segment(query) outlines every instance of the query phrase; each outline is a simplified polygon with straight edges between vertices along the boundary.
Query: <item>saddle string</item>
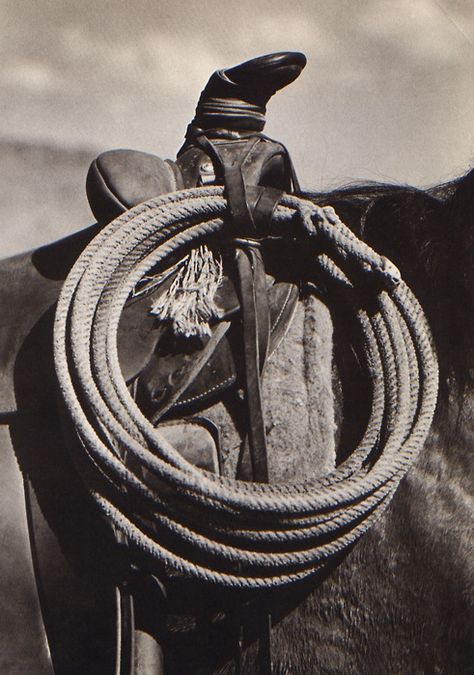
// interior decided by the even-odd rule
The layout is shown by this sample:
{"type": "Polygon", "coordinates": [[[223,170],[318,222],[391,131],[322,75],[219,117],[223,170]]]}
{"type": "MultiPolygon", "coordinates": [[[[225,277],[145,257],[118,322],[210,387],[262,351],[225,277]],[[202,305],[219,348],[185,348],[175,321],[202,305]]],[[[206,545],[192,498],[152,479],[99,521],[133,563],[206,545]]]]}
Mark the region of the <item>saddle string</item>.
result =
{"type": "Polygon", "coordinates": [[[150,314],[154,315],[160,322],[171,321],[174,335],[188,337],[198,336],[200,337],[211,336],[210,321],[219,317],[219,309],[214,300],[215,294],[222,281],[222,262],[216,259],[207,246],[203,245],[191,251],[175,277],[170,287],[165,294],[157,299],[153,304],[150,310],[150,314]]]}
{"type": "Polygon", "coordinates": [[[245,391],[248,425],[247,438],[244,442],[240,465],[237,477],[243,480],[253,480],[268,483],[268,467],[265,426],[263,416],[261,385],[261,376],[267,355],[270,332],[269,311],[265,279],[265,273],[261,253],[252,247],[236,249],[236,258],[239,281],[238,286],[241,304],[243,341],[244,347],[245,391]],[[247,448],[251,458],[251,472],[247,470],[244,460],[247,448]]]}
{"type": "Polygon", "coordinates": [[[129,294],[141,277],[185,246],[198,245],[215,235],[235,234],[226,218],[227,206],[222,187],[194,188],[146,202],[123,214],[100,232],[79,258],[65,282],[57,308],[55,327],[55,362],[60,392],[81,444],[70,447],[81,475],[100,511],[118,529],[125,533],[135,554],[159,574],[164,567],[186,576],[229,588],[252,589],[273,588],[312,576],[350,547],[385,510],[397,486],[419,452],[429,430],[437,395],[437,367],[432,341],[422,310],[392,264],[358,240],[331,211],[287,195],[275,210],[269,234],[283,234],[301,240],[305,249],[312,247],[315,272],[324,278],[329,288],[338,287],[351,302],[361,333],[365,362],[372,384],[371,412],[365,435],[349,458],[322,479],[287,485],[244,482],[204,472],[189,464],[141,412],[130,395],[120,369],[116,336],[120,315],[129,294]],[[116,443],[159,480],[161,488],[147,482],[120,459],[112,446],[116,443]],[[369,288],[373,292],[370,313],[362,299],[369,288]]]}

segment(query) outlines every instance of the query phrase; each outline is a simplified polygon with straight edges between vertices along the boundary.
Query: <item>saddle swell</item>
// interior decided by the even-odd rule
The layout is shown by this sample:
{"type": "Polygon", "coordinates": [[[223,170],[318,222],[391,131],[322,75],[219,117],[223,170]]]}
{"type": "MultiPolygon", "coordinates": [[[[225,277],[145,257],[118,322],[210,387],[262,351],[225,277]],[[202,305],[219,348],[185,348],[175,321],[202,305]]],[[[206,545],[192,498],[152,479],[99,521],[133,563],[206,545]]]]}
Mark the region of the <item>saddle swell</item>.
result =
{"type": "Polygon", "coordinates": [[[127,209],[151,197],[202,184],[206,180],[209,164],[213,165],[213,179],[219,184],[224,184],[223,165],[228,171],[239,155],[244,183],[249,186],[260,185],[290,191],[295,177],[289,156],[283,145],[266,137],[261,133],[264,127],[266,106],[271,96],[297,78],[306,64],[305,55],[293,52],[282,52],[256,58],[229,69],[214,73],[201,94],[194,117],[186,133],[185,141],[178,153],[177,161],[163,160],[151,154],[128,150],[116,150],[103,153],[91,165],[86,182],[86,189],[91,209],[100,224],[105,224],[127,209]],[[248,156],[248,142],[254,145],[252,156],[248,156]],[[200,142],[202,138],[213,140],[204,147],[200,142]]]}

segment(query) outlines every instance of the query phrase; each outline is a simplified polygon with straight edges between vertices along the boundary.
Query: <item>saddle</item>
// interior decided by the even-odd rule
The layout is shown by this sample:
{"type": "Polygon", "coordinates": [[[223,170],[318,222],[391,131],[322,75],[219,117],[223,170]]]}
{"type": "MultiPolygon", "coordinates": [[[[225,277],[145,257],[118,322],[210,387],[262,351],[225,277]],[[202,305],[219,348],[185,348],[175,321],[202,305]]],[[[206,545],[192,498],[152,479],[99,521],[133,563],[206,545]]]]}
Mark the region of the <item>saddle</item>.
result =
{"type": "MultiPolygon", "coordinates": [[[[268,481],[264,428],[260,397],[260,379],[267,359],[275,350],[287,330],[299,296],[298,282],[287,273],[288,279],[275,279],[275,269],[285,269],[274,243],[265,240],[265,226],[283,193],[300,190],[286,147],[262,134],[265,121],[265,107],[270,97],[297,77],[306,63],[305,56],[297,53],[279,53],[257,58],[230,69],[214,73],[202,93],[176,162],[133,150],[115,150],[101,154],[91,165],[86,183],[90,206],[100,225],[104,225],[128,209],[157,195],[201,185],[224,184],[235,235],[233,241],[216,242],[216,250],[206,257],[222,270],[212,301],[215,308],[207,323],[180,334],[167,321],[159,320],[149,309],[161,304],[182,273],[182,261],[171,261],[168,269],[146,279],[126,305],[119,328],[118,347],[125,379],[133,389],[138,403],[150,419],[159,421],[161,432],[172,433],[176,443],[177,419],[188,418],[182,425],[184,442],[177,445],[189,459],[189,435],[185,424],[202,424],[202,417],[192,419],[231,388],[243,390],[250,422],[239,462],[239,478],[268,481]]],[[[210,433],[207,459],[203,457],[202,437],[200,464],[214,471],[219,463],[216,433],[210,433]]],[[[180,293],[192,293],[195,289],[179,288],[180,293]]]]}

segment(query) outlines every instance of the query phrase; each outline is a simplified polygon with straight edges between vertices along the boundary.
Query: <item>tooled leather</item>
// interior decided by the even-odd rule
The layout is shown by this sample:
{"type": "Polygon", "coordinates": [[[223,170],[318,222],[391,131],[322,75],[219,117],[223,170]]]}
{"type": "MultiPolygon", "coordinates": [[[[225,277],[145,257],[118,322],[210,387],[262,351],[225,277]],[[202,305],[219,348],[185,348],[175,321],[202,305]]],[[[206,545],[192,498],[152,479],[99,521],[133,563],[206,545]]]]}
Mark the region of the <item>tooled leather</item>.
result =
{"type": "MultiPolygon", "coordinates": [[[[240,367],[236,360],[235,353],[232,347],[232,337],[225,336],[219,343],[200,372],[198,377],[187,387],[169,411],[169,415],[177,414],[182,412],[191,413],[202,409],[225,390],[235,385],[239,378],[240,367]]],[[[175,353],[165,353],[163,346],[158,343],[157,347],[146,365],[141,372],[139,378],[140,404],[151,412],[155,406],[163,406],[168,398],[171,398],[181,379],[186,376],[186,370],[191,368],[196,355],[202,348],[202,344],[196,341],[194,350],[190,351],[188,342],[188,353],[180,352],[180,344],[175,344],[175,353]]],[[[297,302],[299,293],[296,284],[284,282],[274,282],[268,290],[269,306],[269,329],[268,354],[270,355],[275,351],[289,324],[297,302]]]]}

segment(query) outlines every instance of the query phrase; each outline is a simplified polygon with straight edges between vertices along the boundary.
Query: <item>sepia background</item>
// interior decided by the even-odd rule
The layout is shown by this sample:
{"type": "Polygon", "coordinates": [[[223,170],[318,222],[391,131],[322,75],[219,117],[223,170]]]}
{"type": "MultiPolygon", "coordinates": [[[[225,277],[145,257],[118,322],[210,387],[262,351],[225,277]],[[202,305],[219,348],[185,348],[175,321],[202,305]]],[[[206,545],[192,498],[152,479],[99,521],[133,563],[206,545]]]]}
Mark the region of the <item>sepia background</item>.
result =
{"type": "Polygon", "coordinates": [[[193,113],[200,91],[213,71],[271,51],[295,50],[305,52],[309,63],[299,79],[269,102],[266,133],[285,142],[292,155],[302,186],[320,190],[366,179],[426,187],[458,176],[474,164],[474,9],[471,0],[226,0],[164,2],[157,0],[0,0],[0,141],[1,257],[51,240],[92,223],[83,187],[88,166],[96,153],[115,147],[130,147],[174,158],[193,113]]]}

